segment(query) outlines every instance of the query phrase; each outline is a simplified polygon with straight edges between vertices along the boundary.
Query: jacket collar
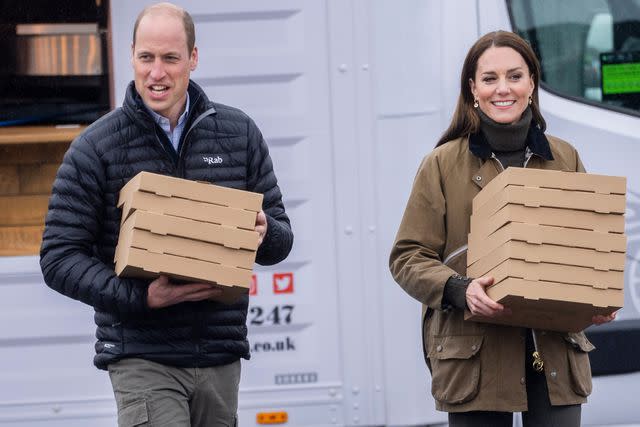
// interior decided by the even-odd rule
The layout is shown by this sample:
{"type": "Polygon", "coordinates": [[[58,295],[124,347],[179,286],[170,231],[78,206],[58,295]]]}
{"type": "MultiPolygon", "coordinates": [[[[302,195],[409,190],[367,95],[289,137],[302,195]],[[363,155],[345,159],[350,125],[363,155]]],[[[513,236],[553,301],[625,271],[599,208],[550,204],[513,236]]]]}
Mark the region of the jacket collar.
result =
{"type": "MultiPolygon", "coordinates": [[[[532,123],[527,134],[526,141],[526,147],[534,154],[541,157],[546,160],[554,160],[549,143],[546,137],[533,120],[532,123]]],[[[481,130],[476,133],[470,134],[469,139],[469,149],[474,155],[484,160],[486,160],[492,156],[492,151],[489,144],[481,130]]]]}
{"type": "MultiPolygon", "coordinates": [[[[144,127],[153,128],[155,122],[147,110],[140,95],[136,92],[134,81],[130,81],[125,94],[125,98],[123,104],[123,109],[138,118],[142,118],[141,123],[144,127]]],[[[187,119],[188,125],[192,119],[208,109],[213,108],[213,104],[209,100],[201,87],[190,79],[188,89],[190,101],[190,108],[187,119]]]]}

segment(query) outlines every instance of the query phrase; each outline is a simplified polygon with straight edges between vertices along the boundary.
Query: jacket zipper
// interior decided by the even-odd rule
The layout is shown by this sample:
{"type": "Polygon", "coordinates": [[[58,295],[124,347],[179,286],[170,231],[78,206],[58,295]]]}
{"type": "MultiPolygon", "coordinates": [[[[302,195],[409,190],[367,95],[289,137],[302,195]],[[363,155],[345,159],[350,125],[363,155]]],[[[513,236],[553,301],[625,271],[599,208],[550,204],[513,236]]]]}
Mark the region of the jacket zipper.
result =
{"type": "Polygon", "coordinates": [[[491,158],[491,159],[495,160],[500,167],[500,172],[506,171],[505,170],[504,166],[501,162],[493,152],[492,151],[491,158]]]}
{"type": "Polygon", "coordinates": [[[534,329],[530,329],[532,335],[534,347],[534,351],[532,354],[533,360],[532,365],[535,371],[538,372],[542,372],[544,368],[544,363],[540,354],[538,350],[538,348],[536,336],[534,329]]]}
{"type": "Polygon", "coordinates": [[[184,174],[182,164],[182,154],[187,144],[188,138],[190,133],[195,127],[198,123],[208,116],[215,113],[217,111],[213,108],[209,108],[204,112],[197,117],[190,126],[187,130],[182,139],[182,143],[180,147],[180,151],[178,153],[178,175],[183,178],[184,174]]]}
{"type": "Polygon", "coordinates": [[[463,253],[467,251],[468,247],[468,245],[464,245],[464,246],[458,248],[452,252],[447,256],[443,262],[444,265],[446,265],[453,259],[454,259],[463,253]]]}
{"type": "MultiPolygon", "coordinates": [[[[536,372],[542,372],[544,368],[544,363],[537,344],[536,333],[534,329],[529,329],[531,330],[532,338],[534,346],[534,351],[532,354],[533,361],[532,363],[533,367],[536,372]]],[[[530,160],[533,156],[533,152],[527,146],[525,153],[525,159],[523,167],[526,168],[530,160]]]]}
{"type": "MultiPolygon", "coordinates": [[[[533,152],[527,147],[526,146],[525,156],[525,160],[522,168],[526,168],[530,160],[533,156],[533,152]]],[[[503,165],[494,153],[492,153],[491,158],[495,160],[497,162],[500,167],[501,171],[504,171],[505,169],[503,165]]]]}
{"type": "Polygon", "coordinates": [[[160,139],[157,132],[159,128],[158,126],[148,113],[142,108],[137,108],[136,113],[144,116],[144,121],[150,122],[152,130],[154,134],[156,142],[161,149],[165,156],[169,161],[170,164],[175,168],[177,166],[171,156],[167,151],[164,143],[160,139]]]}
{"type": "MultiPolygon", "coordinates": [[[[209,115],[215,113],[215,108],[209,108],[195,119],[182,138],[182,143],[180,146],[176,168],[177,168],[177,177],[184,177],[183,165],[182,161],[183,157],[183,153],[187,144],[188,138],[190,133],[200,121],[209,115]]],[[[199,366],[202,356],[201,342],[203,329],[202,326],[202,313],[198,310],[194,315],[196,319],[196,324],[193,331],[195,344],[195,350],[196,366],[199,366]]]]}
{"type": "MultiPolygon", "coordinates": [[[[532,361],[533,369],[537,372],[542,372],[544,368],[544,363],[538,347],[535,330],[534,329],[530,329],[534,346],[534,352],[532,353],[533,363],[532,361]]],[[[526,168],[530,160],[533,156],[533,152],[526,146],[525,155],[525,160],[523,164],[523,168],[526,168]]],[[[504,171],[505,169],[503,165],[493,152],[492,153],[491,158],[497,162],[500,167],[501,171],[504,171]]]]}
{"type": "MultiPolygon", "coordinates": [[[[175,168],[178,165],[176,165],[174,160],[171,156],[171,154],[167,152],[165,145],[160,139],[157,133],[155,133],[155,137],[156,141],[163,151],[163,152],[171,165],[175,168]]],[[[157,132],[155,128],[154,132],[157,132]]]]}
{"type": "Polygon", "coordinates": [[[523,166],[525,168],[526,168],[530,160],[533,156],[533,152],[528,148],[530,147],[526,147],[525,156],[525,160],[523,166]]]}

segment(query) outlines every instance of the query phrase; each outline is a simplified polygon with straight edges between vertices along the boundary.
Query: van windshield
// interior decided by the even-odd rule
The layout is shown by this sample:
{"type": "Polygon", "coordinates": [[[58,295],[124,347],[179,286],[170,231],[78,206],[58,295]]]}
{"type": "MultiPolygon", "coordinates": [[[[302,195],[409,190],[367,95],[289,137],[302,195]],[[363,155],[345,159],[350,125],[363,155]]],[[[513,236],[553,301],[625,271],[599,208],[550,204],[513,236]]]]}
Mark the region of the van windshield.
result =
{"type": "Polygon", "coordinates": [[[530,42],[540,60],[542,68],[541,79],[546,89],[561,95],[640,116],[640,0],[507,0],[514,31],[530,42]]]}

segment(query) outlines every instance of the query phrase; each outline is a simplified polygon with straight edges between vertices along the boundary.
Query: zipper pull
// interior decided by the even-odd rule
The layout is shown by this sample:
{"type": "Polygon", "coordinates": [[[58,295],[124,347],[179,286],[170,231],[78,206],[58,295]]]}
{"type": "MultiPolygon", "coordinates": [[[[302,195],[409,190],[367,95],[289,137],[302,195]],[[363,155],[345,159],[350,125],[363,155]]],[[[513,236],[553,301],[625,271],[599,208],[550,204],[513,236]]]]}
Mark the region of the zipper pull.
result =
{"type": "Polygon", "coordinates": [[[534,347],[534,351],[532,354],[533,360],[532,365],[535,371],[538,372],[542,372],[544,368],[544,363],[540,354],[538,350],[536,335],[535,331],[532,328],[531,331],[534,347]]]}
{"type": "Polygon", "coordinates": [[[542,372],[544,368],[544,363],[538,351],[534,351],[532,354],[533,360],[533,364],[532,362],[533,367],[536,372],[542,372]]]}

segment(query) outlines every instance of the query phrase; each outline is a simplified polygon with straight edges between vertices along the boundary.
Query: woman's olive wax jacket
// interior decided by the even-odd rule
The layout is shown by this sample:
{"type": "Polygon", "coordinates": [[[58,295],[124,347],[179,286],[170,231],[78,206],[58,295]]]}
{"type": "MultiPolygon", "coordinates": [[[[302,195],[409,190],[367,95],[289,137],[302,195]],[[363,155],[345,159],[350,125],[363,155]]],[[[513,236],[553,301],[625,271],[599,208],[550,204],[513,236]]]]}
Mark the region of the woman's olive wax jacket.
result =
{"type": "MultiPolygon", "coordinates": [[[[467,138],[459,138],[439,146],[423,160],[419,168],[390,257],[390,269],[394,278],[406,292],[423,304],[423,335],[424,351],[432,376],[432,393],[436,401],[436,409],[451,412],[483,410],[517,412],[528,410],[525,380],[525,329],[463,320],[463,310],[455,309],[442,310],[443,289],[448,278],[455,273],[466,275],[466,239],[469,233],[472,199],[482,188],[502,171],[502,166],[492,153],[482,134],[474,134],[467,138]]],[[[551,405],[564,405],[584,403],[592,388],[588,352],[594,348],[583,333],[563,333],[537,330],[536,335],[538,349],[542,356],[551,405]]],[[[527,137],[527,158],[524,167],[533,168],[585,172],[578,153],[571,145],[557,138],[545,135],[536,127],[532,126],[527,137]]]]}

